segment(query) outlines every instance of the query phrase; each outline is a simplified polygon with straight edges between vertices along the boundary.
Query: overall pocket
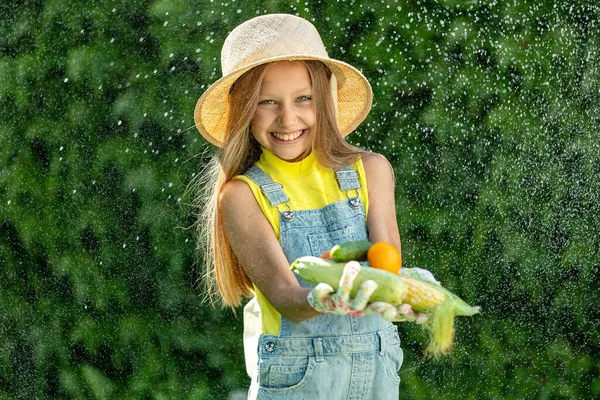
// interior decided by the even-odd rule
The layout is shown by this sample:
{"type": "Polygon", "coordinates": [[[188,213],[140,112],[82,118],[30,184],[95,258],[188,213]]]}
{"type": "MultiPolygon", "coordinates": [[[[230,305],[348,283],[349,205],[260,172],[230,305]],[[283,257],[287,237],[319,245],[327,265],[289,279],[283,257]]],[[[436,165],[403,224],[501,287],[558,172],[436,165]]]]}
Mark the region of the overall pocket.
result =
{"type": "Polygon", "coordinates": [[[268,389],[290,389],[298,387],[307,381],[314,367],[314,357],[281,357],[283,358],[266,359],[262,359],[259,364],[259,386],[268,389]]]}
{"type": "Polygon", "coordinates": [[[317,257],[326,251],[331,249],[335,245],[344,241],[359,240],[355,230],[350,226],[345,227],[345,228],[329,232],[309,234],[308,237],[309,245],[313,256],[317,257]]]}
{"type": "Polygon", "coordinates": [[[400,378],[398,374],[403,362],[403,351],[399,345],[392,345],[385,350],[383,355],[387,370],[390,377],[394,383],[400,383],[400,378]]]}

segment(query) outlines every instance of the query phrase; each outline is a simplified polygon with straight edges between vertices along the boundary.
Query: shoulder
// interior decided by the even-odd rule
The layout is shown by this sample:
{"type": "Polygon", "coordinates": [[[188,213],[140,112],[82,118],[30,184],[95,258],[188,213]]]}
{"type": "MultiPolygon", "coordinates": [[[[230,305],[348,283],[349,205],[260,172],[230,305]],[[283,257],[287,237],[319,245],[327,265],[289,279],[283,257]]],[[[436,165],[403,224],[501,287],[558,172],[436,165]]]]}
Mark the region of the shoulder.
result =
{"type": "Polygon", "coordinates": [[[245,180],[237,179],[233,179],[223,185],[219,193],[219,202],[222,207],[227,208],[230,206],[236,205],[241,203],[245,203],[249,200],[255,198],[249,185],[245,180]]]}
{"type": "Polygon", "coordinates": [[[371,152],[363,155],[362,160],[364,169],[367,176],[372,178],[376,177],[391,176],[393,179],[393,170],[392,166],[388,160],[384,156],[380,154],[371,152]]]}

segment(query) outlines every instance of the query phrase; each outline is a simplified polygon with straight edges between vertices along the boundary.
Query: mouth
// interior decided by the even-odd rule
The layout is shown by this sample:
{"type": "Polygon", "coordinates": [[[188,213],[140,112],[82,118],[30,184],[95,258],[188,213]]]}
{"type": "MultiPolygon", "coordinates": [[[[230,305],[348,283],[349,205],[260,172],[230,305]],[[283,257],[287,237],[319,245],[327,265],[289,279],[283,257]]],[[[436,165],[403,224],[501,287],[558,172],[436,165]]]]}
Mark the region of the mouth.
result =
{"type": "Polygon", "coordinates": [[[280,142],[292,142],[297,140],[303,136],[307,131],[308,130],[304,129],[302,130],[298,130],[291,132],[270,132],[271,136],[276,140],[280,142]]]}

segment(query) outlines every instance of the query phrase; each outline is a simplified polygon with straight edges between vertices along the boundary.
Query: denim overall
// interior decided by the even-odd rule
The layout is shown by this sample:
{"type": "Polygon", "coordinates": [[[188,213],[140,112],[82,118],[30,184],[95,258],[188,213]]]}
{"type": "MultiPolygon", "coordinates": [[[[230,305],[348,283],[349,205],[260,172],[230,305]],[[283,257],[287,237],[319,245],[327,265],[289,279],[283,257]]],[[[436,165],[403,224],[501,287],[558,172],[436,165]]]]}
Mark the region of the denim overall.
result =
{"type": "MultiPolygon", "coordinates": [[[[282,317],[279,336],[262,334],[258,344],[258,373],[253,379],[249,394],[250,399],[359,399],[372,400],[398,399],[400,378],[397,373],[402,363],[403,355],[396,327],[382,318],[379,314],[357,317],[342,316],[326,313],[298,324],[282,317]]],[[[290,199],[285,195],[282,185],[274,182],[258,166],[253,166],[245,174],[260,187],[272,206],[280,212],[280,242],[289,263],[305,255],[318,256],[335,245],[343,241],[367,239],[365,209],[358,195],[360,185],[357,172],[349,166],[335,172],[341,190],[345,192],[348,199],[330,204],[320,209],[291,211],[289,207],[290,199]],[[350,197],[351,192],[357,193],[355,197],[350,197]]],[[[302,288],[312,286],[296,276],[302,288]]]]}

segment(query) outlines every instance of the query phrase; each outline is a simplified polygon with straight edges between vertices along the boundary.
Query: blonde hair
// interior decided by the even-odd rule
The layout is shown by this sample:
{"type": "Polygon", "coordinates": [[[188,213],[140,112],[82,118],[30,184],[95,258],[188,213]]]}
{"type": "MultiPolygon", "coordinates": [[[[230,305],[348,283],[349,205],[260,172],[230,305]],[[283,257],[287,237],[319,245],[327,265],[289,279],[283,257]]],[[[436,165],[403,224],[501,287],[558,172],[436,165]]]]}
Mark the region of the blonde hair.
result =
{"type": "MultiPolygon", "coordinates": [[[[240,77],[231,88],[229,98],[230,111],[226,137],[223,147],[212,159],[192,185],[196,195],[192,205],[202,209],[196,222],[197,240],[197,256],[201,259],[204,266],[203,280],[206,291],[206,300],[214,304],[220,299],[223,305],[234,307],[240,306],[243,297],[252,297],[254,286],[237,259],[224,232],[219,213],[218,199],[222,187],[236,176],[242,174],[259,159],[261,152],[260,146],[253,137],[249,127],[257,106],[260,87],[269,64],[263,64],[252,69],[240,77]]],[[[327,66],[320,61],[306,60],[302,61],[309,71],[313,90],[313,105],[315,112],[312,148],[307,151],[307,155],[314,148],[317,161],[322,167],[333,169],[348,165],[367,152],[346,142],[339,133],[335,108],[329,84],[331,72],[327,66]]]]}

